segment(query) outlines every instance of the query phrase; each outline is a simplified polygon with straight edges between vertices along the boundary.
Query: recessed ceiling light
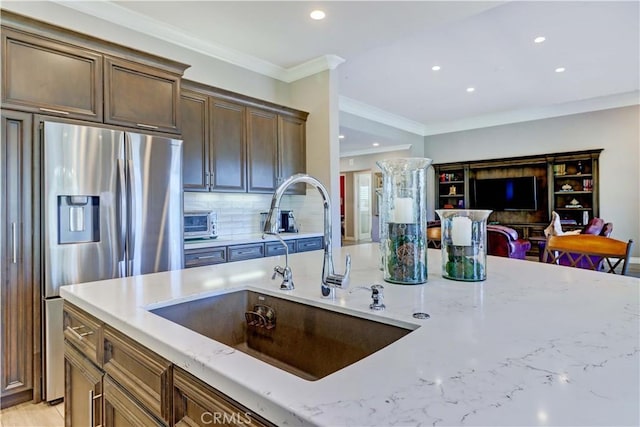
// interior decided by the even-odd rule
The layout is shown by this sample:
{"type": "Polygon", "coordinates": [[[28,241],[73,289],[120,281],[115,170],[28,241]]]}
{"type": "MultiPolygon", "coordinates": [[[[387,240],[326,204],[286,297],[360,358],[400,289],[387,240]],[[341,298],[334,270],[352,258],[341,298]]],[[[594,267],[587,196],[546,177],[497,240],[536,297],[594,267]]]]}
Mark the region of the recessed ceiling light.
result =
{"type": "Polygon", "coordinates": [[[372,145],[375,147],[378,147],[380,144],[378,142],[374,142],[372,145]]]}
{"type": "Polygon", "coordinates": [[[534,39],[534,43],[541,43],[545,41],[547,39],[543,36],[539,36],[534,39]]]}
{"type": "Polygon", "coordinates": [[[344,139],[345,137],[345,135],[341,135],[343,134],[339,135],[339,139],[344,139]]]}
{"type": "Polygon", "coordinates": [[[469,87],[465,90],[470,93],[475,91],[475,88],[473,87],[469,87]]]}
{"type": "Polygon", "coordinates": [[[556,74],[557,73],[561,73],[565,71],[565,68],[563,67],[559,67],[555,69],[556,74]]]}
{"type": "Polygon", "coordinates": [[[315,20],[321,20],[325,18],[326,16],[325,12],[321,10],[314,10],[310,13],[310,17],[315,20]]]}
{"type": "Polygon", "coordinates": [[[438,65],[434,65],[432,68],[433,71],[438,71],[442,68],[438,65]]]}

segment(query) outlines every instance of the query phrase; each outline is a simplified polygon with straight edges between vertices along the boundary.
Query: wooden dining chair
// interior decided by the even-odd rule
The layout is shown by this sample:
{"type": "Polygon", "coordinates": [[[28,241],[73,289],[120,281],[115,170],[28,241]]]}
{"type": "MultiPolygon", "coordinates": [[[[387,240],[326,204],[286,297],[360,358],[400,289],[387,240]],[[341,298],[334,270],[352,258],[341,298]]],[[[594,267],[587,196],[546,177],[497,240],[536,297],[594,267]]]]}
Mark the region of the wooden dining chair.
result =
{"type": "Polygon", "coordinates": [[[427,244],[429,248],[441,249],[441,226],[439,225],[437,226],[427,227],[427,244]]]}
{"type": "Polygon", "coordinates": [[[630,255],[633,244],[633,239],[626,242],[603,236],[584,234],[574,235],[548,236],[544,252],[543,262],[612,273],[617,273],[616,268],[622,276],[627,272],[630,255]]]}

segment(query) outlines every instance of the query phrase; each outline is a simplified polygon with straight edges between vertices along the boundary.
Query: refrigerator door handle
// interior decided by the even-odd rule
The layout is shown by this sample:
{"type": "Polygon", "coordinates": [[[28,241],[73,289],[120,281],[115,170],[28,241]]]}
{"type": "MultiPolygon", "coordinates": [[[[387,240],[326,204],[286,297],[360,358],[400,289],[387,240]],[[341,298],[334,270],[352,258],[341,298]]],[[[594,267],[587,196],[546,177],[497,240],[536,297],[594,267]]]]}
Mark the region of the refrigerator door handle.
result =
{"type": "Polygon", "coordinates": [[[127,164],[128,168],[127,173],[127,195],[130,202],[128,208],[127,225],[127,229],[129,233],[129,244],[127,250],[128,259],[127,260],[128,268],[127,275],[129,276],[133,275],[133,260],[134,260],[137,238],[136,228],[133,223],[134,218],[137,218],[137,212],[133,211],[136,209],[138,195],[133,192],[134,187],[133,183],[134,173],[134,168],[133,161],[127,158],[127,164]]]}
{"type": "Polygon", "coordinates": [[[126,185],[125,176],[125,168],[123,159],[117,159],[117,166],[118,182],[116,186],[117,195],[116,196],[119,206],[117,210],[117,222],[119,230],[118,267],[120,277],[127,276],[126,267],[127,269],[125,255],[126,247],[127,211],[126,200],[126,188],[122,188],[126,185]]]}
{"type": "Polygon", "coordinates": [[[11,226],[11,230],[12,238],[11,236],[12,256],[12,263],[15,264],[17,263],[17,244],[16,227],[16,223],[12,221],[11,226]]]}

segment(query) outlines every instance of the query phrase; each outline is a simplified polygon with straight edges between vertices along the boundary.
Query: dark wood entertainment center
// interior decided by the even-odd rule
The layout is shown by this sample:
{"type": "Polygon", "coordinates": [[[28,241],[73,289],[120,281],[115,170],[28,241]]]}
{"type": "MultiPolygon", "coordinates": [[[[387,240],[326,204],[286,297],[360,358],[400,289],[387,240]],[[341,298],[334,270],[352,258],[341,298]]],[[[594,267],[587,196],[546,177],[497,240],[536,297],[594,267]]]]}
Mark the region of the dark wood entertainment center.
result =
{"type": "Polygon", "coordinates": [[[602,149],[556,153],[507,158],[450,163],[434,164],[436,179],[436,207],[440,209],[455,208],[459,209],[474,208],[472,183],[476,180],[499,178],[536,177],[537,197],[537,210],[496,210],[489,216],[489,222],[507,225],[517,230],[520,237],[525,239],[543,235],[543,230],[550,222],[552,210],[561,216],[563,228],[567,230],[580,228],[591,219],[599,216],[599,190],[598,162],[602,149]]]}

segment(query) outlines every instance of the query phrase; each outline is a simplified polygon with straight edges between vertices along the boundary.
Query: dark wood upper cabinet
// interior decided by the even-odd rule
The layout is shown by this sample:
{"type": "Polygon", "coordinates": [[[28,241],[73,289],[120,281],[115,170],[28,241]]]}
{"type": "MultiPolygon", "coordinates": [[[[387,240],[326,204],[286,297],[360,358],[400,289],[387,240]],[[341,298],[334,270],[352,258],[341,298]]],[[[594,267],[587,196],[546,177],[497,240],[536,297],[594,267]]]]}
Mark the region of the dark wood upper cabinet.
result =
{"type": "Polygon", "coordinates": [[[181,110],[180,95],[180,75],[122,59],[106,56],[105,61],[105,82],[104,86],[105,122],[116,125],[130,126],[162,132],[179,133],[179,128],[181,110]]]}
{"type": "Polygon", "coordinates": [[[2,106],[6,108],[117,125],[167,133],[179,134],[181,130],[180,121],[181,117],[180,86],[182,75],[188,65],[112,43],[6,11],[2,11],[2,106]]]}
{"type": "MultiPolygon", "coordinates": [[[[182,113],[184,148],[183,179],[185,191],[243,192],[272,193],[279,184],[290,175],[306,172],[306,120],[308,113],[280,106],[221,89],[185,80],[182,86],[182,113]],[[204,99],[208,100],[208,110],[205,104],[204,99]],[[208,115],[208,121],[202,118],[208,115]]],[[[306,188],[305,184],[298,184],[288,189],[287,194],[305,194],[306,188]]]]}
{"type": "Polygon", "coordinates": [[[277,115],[270,111],[253,108],[247,109],[247,116],[248,180],[249,185],[248,190],[251,192],[261,192],[270,193],[274,191],[277,185],[278,172],[277,167],[278,120],[277,115]]]}
{"type": "Polygon", "coordinates": [[[210,190],[215,191],[222,191],[243,192],[247,191],[246,165],[247,151],[245,133],[245,107],[240,104],[210,97],[211,125],[211,169],[210,190]]]}
{"type": "Polygon", "coordinates": [[[3,108],[11,108],[27,111],[100,122],[103,118],[102,77],[103,58],[100,53],[90,50],[3,28],[2,33],[2,100],[3,108]]]}
{"type": "MultiPolygon", "coordinates": [[[[306,124],[305,120],[298,117],[284,115],[280,115],[278,119],[279,136],[278,153],[279,177],[278,184],[283,180],[292,175],[299,173],[306,173],[306,124]]],[[[300,183],[292,186],[287,190],[287,194],[306,194],[306,184],[300,183]]]]}
{"type": "Polygon", "coordinates": [[[185,191],[208,191],[209,161],[209,116],[208,97],[199,93],[183,89],[181,98],[182,110],[183,166],[183,187],[185,191]]]}

